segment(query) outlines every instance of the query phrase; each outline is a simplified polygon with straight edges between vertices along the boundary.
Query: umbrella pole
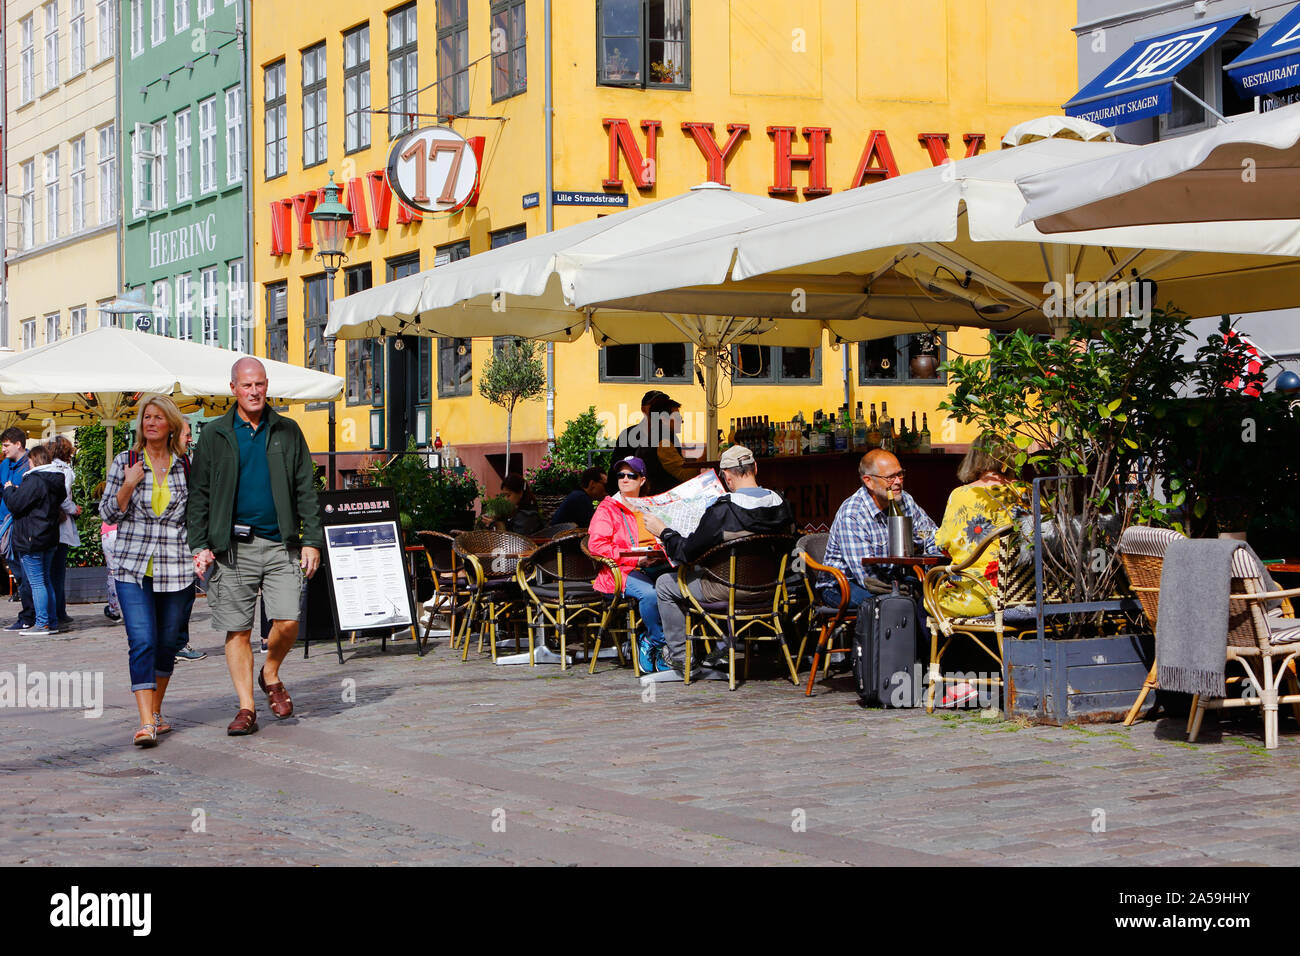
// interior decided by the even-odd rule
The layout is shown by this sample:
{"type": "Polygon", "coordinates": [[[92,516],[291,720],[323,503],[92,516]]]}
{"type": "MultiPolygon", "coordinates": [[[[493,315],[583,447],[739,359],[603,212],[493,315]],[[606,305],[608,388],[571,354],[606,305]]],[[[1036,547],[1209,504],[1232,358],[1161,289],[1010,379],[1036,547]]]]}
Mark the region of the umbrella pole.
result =
{"type": "Polygon", "coordinates": [[[718,350],[712,348],[705,351],[703,358],[705,369],[706,438],[706,455],[708,460],[717,460],[719,456],[718,425],[718,350]]]}
{"type": "Polygon", "coordinates": [[[114,457],[113,453],[114,443],[114,424],[111,422],[106,422],[105,443],[106,450],[105,477],[107,477],[108,472],[114,457]]]}

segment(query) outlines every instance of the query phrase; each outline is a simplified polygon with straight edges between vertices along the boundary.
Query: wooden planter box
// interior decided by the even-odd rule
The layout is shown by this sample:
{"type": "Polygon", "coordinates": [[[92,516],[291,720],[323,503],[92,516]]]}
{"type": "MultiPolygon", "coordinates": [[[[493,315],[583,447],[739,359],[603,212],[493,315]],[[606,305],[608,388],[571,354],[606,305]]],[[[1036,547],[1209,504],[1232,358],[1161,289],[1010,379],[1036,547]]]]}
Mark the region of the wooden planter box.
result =
{"type": "Polygon", "coordinates": [[[105,603],[107,599],[107,575],[106,568],[102,566],[96,567],[70,567],[66,569],[65,586],[66,602],[70,604],[95,603],[105,603]]]}
{"type": "MultiPolygon", "coordinates": [[[[1070,640],[1030,639],[1004,641],[1003,675],[1005,704],[1007,716],[1024,716],[1039,723],[1056,724],[1122,721],[1132,706],[1154,661],[1154,637],[1148,634],[1070,640]]],[[[1149,694],[1143,708],[1154,706],[1155,694],[1149,694]]]]}

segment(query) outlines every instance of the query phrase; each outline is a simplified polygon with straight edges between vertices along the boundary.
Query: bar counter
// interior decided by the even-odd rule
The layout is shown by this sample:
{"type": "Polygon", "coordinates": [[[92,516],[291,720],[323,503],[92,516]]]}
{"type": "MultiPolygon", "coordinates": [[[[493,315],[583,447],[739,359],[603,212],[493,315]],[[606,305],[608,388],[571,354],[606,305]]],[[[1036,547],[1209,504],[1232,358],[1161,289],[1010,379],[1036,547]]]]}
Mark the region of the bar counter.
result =
{"type": "MultiPolygon", "coordinates": [[[[841,503],[862,486],[857,470],[863,452],[844,452],[814,455],[784,456],[757,459],[759,485],[781,493],[792,508],[799,526],[825,526],[822,530],[828,529],[841,503]]],[[[897,455],[906,474],[904,488],[937,524],[942,519],[949,494],[959,483],[956,473],[967,446],[948,445],[939,447],[929,454],[903,452],[897,455]]],[[[717,467],[717,461],[693,461],[687,460],[692,466],[717,467]]]]}

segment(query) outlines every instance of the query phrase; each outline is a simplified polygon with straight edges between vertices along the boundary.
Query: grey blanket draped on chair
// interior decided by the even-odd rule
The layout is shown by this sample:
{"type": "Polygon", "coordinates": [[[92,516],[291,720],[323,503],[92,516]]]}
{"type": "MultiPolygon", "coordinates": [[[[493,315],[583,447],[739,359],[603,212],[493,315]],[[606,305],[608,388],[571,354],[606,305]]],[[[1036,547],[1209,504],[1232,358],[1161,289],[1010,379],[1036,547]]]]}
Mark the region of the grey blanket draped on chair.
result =
{"type": "Polygon", "coordinates": [[[1241,543],[1234,540],[1204,539],[1184,539],[1170,542],[1163,564],[1160,587],[1160,608],[1156,637],[1159,649],[1158,680],[1163,689],[1217,698],[1225,696],[1225,667],[1233,554],[1241,543]]]}

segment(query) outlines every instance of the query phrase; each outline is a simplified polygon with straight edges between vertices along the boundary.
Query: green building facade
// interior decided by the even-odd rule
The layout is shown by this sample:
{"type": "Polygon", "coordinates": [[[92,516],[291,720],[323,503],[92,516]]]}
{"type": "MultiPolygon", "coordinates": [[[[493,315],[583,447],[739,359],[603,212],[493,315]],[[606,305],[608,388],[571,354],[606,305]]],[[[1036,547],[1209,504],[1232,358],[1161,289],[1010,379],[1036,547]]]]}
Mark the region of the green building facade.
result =
{"type": "Polygon", "coordinates": [[[252,351],[251,277],[248,172],[249,125],[246,0],[121,0],[120,95],[123,217],[122,282],[132,297],[153,304],[152,316],[137,316],[137,328],[241,351],[252,351]]]}

